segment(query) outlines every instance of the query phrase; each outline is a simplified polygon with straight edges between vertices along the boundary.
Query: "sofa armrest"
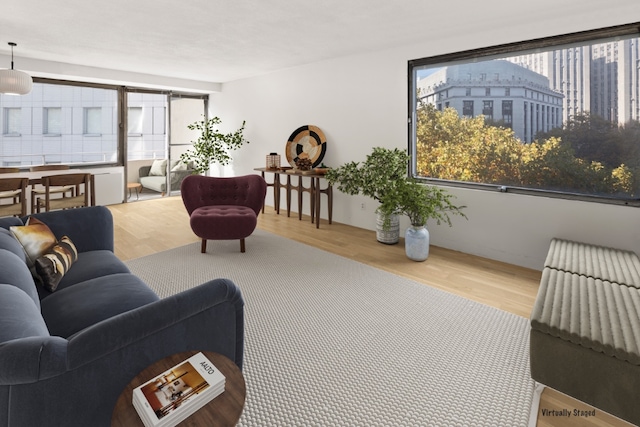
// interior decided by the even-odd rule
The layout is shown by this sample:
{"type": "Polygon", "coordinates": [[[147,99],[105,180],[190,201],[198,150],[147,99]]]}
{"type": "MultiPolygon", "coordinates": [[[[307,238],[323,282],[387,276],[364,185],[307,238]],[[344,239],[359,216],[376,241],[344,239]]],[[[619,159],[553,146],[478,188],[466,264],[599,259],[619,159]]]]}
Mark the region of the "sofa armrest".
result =
{"type": "Polygon", "coordinates": [[[0,344],[0,380],[0,386],[33,383],[66,372],[67,368],[67,349],[68,341],[60,337],[44,336],[46,337],[32,337],[13,340],[0,344]]]}
{"type": "Polygon", "coordinates": [[[151,167],[150,165],[146,166],[143,166],[139,168],[139,177],[144,177],[149,176],[150,171],[151,167]]]}
{"type": "Polygon", "coordinates": [[[153,361],[187,349],[209,350],[224,354],[242,368],[244,337],[244,304],[239,288],[229,279],[216,279],[198,286],[127,312],[121,314],[94,325],[69,337],[69,369],[74,369],[114,352],[127,352],[135,348],[145,353],[153,361]]]}
{"type": "Polygon", "coordinates": [[[35,214],[32,215],[39,219],[47,225],[55,235],[58,240],[63,236],[68,236],[74,244],[79,252],[85,252],[95,250],[105,250],[114,251],[114,231],[113,218],[111,212],[105,206],[95,206],[72,209],[53,211],[35,214]]]}

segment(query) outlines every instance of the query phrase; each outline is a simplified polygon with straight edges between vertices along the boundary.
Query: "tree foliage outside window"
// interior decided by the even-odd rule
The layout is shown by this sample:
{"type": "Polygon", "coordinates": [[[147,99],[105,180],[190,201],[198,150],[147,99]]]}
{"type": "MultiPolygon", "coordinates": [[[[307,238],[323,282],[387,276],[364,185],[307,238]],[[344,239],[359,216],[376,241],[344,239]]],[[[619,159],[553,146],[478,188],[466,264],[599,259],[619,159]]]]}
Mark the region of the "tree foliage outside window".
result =
{"type": "Polygon", "coordinates": [[[482,52],[454,54],[450,63],[438,58],[410,61],[410,68],[413,81],[410,85],[412,104],[411,151],[413,155],[413,174],[418,177],[465,183],[477,183],[504,190],[544,192],[540,194],[585,196],[590,199],[631,201],[640,199],[640,87],[640,70],[628,64],[640,63],[640,38],[602,39],[602,29],[596,41],[583,40],[580,45],[562,46],[562,40],[545,41],[548,46],[540,54],[540,48],[530,54],[533,41],[525,45],[529,53],[518,52],[518,46],[503,46],[499,55],[492,49],[490,57],[478,59],[482,52]],[[585,79],[581,88],[562,72],[562,64],[569,66],[568,57],[574,64],[589,68],[591,81],[585,79]],[[604,103],[599,88],[604,80],[616,89],[604,103]]]}

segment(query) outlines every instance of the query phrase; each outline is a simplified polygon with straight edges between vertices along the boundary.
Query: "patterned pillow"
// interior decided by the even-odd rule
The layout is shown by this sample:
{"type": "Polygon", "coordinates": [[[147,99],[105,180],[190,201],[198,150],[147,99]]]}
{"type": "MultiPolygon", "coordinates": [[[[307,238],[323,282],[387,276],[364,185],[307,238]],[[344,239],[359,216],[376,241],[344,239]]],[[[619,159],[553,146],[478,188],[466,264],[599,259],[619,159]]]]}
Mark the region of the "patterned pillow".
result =
{"type": "Polygon", "coordinates": [[[36,260],[35,265],[35,269],[41,281],[44,288],[51,292],[55,291],[61,279],[71,267],[73,263],[77,260],[78,255],[76,247],[67,236],[63,236],[58,244],[54,245],[51,249],[36,260]]]}
{"type": "Polygon", "coordinates": [[[39,258],[43,253],[57,243],[56,237],[46,224],[33,217],[29,218],[24,226],[11,226],[10,231],[23,247],[27,256],[27,263],[30,268],[34,266],[35,260],[39,258]]]}

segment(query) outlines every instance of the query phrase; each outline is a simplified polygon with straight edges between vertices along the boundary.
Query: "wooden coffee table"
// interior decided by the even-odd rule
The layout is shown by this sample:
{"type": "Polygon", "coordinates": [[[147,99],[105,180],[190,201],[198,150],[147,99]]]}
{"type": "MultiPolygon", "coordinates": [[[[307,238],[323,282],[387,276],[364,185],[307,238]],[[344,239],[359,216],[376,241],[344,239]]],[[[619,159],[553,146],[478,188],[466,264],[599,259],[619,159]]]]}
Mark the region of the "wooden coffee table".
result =
{"type": "MultiPolygon", "coordinates": [[[[226,357],[214,352],[202,351],[204,355],[225,375],[225,391],[179,424],[179,426],[235,426],[243,410],[246,394],[246,386],[242,373],[235,363],[226,357]]],[[[112,415],[112,427],[118,427],[145,426],[132,404],[133,389],[162,373],[197,353],[197,351],[189,351],[170,356],[155,363],[138,374],[126,387],[118,399],[112,415]]]]}

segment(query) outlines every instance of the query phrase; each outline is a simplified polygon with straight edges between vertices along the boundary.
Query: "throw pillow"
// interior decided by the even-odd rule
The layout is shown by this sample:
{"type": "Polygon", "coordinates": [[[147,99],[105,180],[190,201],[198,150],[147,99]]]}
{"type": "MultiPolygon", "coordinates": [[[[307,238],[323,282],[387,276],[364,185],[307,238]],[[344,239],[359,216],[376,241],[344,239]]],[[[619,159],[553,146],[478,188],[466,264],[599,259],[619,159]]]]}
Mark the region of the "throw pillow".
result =
{"type": "Polygon", "coordinates": [[[24,249],[27,256],[27,263],[30,268],[34,266],[35,260],[39,258],[43,253],[57,243],[56,237],[46,224],[45,224],[31,215],[24,226],[11,226],[10,230],[14,236],[20,243],[24,249]]]}
{"type": "Polygon", "coordinates": [[[76,247],[67,236],[63,236],[58,244],[55,245],[48,251],[36,260],[35,264],[35,268],[38,275],[44,288],[51,292],[55,291],[60,281],[72,265],[77,259],[78,255],[76,247]]]}
{"type": "Polygon", "coordinates": [[[165,176],[166,174],[166,170],[167,160],[165,159],[163,160],[154,160],[152,164],[149,172],[149,176],[165,176]]]}
{"type": "Polygon", "coordinates": [[[181,161],[178,161],[171,169],[171,171],[184,171],[188,169],[187,164],[181,161]]]}

